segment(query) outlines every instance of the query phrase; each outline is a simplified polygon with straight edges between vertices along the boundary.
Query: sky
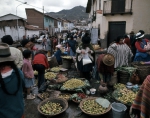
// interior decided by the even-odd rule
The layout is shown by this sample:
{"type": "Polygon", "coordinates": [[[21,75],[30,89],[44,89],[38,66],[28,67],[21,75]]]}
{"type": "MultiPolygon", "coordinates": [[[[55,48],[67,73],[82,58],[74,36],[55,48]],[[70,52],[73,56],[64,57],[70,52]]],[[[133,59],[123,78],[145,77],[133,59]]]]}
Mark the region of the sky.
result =
{"type": "Polygon", "coordinates": [[[87,0],[0,0],[0,16],[6,15],[5,15],[10,13],[16,15],[16,11],[17,11],[17,15],[24,18],[26,18],[25,8],[34,8],[37,9],[37,10],[42,12],[43,11],[42,9],[44,5],[44,9],[45,11],[44,11],[46,13],[46,12],[57,12],[63,10],[63,9],[70,9],[76,6],[79,6],[80,5],[86,7],[87,4],[87,0]],[[25,3],[24,2],[27,2],[27,4],[22,4],[21,2],[25,3]],[[36,7],[32,7],[32,6],[36,6],[36,7]],[[29,6],[29,5],[32,5],[32,6],[29,6]],[[41,8],[41,9],[38,9],[38,8],[41,8]],[[21,3],[22,5],[20,5],[21,3]],[[28,6],[27,4],[29,4],[28,6]],[[38,8],[35,8],[38,7],[38,8]],[[18,8],[16,9],[16,8],[18,8]],[[19,2],[20,1],[20,2],[19,2]],[[19,6],[18,6],[19,5],[19,6]],[[17,6],[18,6],[18,7],[17,6]]]}

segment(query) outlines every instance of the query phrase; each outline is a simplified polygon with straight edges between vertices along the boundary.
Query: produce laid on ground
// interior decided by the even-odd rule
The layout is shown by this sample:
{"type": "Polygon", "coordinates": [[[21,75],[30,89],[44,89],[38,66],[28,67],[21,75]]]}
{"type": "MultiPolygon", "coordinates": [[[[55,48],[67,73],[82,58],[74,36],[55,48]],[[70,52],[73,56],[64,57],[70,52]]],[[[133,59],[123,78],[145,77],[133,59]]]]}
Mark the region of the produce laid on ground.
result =
{"type": "Polygon", "coordinates": [[[60,67],[54,67],[50,69],[52,70],[51,71],[55,72],[59,72],[60,71],[60,67]]]}
{"type": "Polygon", "coordinates": [[[73,78],[69,80],[64,83],[62,87],[66,89],[70,89],[68,90],[72,89],[71,90],[84,86],[85,86],[85,82],[81,80],[74,78],[73,78]]]}
{"type": "Polygon", "coordinates": [[[72,57],[70,56],[62,56],[62,58],[67,59],[72,59],[72,57]]]}
{"type": "Polygon", "coordinates": [[[41,111],[46,114],[51,115],[57,114],[61,112],[63,110],[62,106],[58,103],[56,103],[48,101],[49,102],[47,102],[43,105],[40,107],[41,111]]]}
{"type": "Polygon", "coordinates": [[[38,75],[38,71],[35,70],[34,73],[34,75],[38,75]]]}
{"type": "Polygon", "coordinates": [[[62,94],[59,94],[58,98],[62,98],[68,100],[70,99],[71,95],[72,94],[66,94],[68,93],[64,94],[66,93],[62,94]]]}
{"type": "Polygon", "coordinates": [[[124,89],[119,89],[114,91],[113,93],[113,97],[117,100],[125,104],[130,106],[133,102],[136,96],[137,92],[133,92],[132,90],[128,90],[127,88],[122,88],[124,89]]]}
{"type": "Polygon", "coordinates": [[[118,83],[114,85],[114,88],[117,89],[121,89],[126,88],[125,84],[118,83]]]}
{"type": "Polygon", "coordinates": [[[42,93],[38,96],[42,98],[41,99],[45,100],[44,99],[49,98],[49,96],[50,96],[48,92],[43,92],[45,93],[42,93]]]}
{"type": "Polygon", "coordinates": [[[45,78],[49,80],[51,80],[55,78],[56,78],[56,74],[52,72],[48,72],[46,73],[45,74],[45,78]]]}
{"type": "Polygon", "coordinates": [[[58,74],[57,76],[56,83],[61,83],[66,81],[67,80],[69,79],[63,74],[58,74]]]}
{"type": "Polygon", "coordinates": [[[92,100],[87,100],[83,102],[82,106],[81,106],[84,111],[90,114],[96,115],[97,114],[102,114],[106,112],[107,108],[102,107],[100,104],[98,104],[94,99],[92,100]]]}
{"type": "Polygon", "coordinates": [[[86,94],[82,93],[76,93],[71,96],[72,101],[77,102],[75,103],[80,103],[82,100],[83,99],[88,97],[86,94]]]}

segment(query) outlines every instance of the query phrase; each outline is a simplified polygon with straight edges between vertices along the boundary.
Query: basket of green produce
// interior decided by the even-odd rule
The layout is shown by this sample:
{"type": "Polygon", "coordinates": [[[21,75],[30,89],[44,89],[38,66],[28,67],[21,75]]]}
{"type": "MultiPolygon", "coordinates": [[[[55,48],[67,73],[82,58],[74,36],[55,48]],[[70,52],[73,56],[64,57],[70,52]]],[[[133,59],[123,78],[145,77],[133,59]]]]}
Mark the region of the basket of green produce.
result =
{"type": "Polygon", "coordinates": [[[122,88],[124,89],[118,89],[113,92],[112,95],[114,99],[128,106],[131,106],[136,96],[137,92],[133,92],[133,91],[126,88],[122,88]]]}
{"type": "Polygon", "coordinates": [[[79,107],[80,105],[80,109],[83,110],[81,111],[88,115],[93,116],[97,116],[102,115],[108,113],[111,109],[111,105],[109,101],[105,99],[96,97],[91,97],[84,99],[81,101],[79,107]],[[97,99],[102,99],[100,100],[101,104],[100,104],[96,101],[100,101],[97,99]],[[106,104],[103,104],[104,103],[106,104]]]}
{"type": "Polygon", "coordinates": [[[49,70],[52,72],[59,72],[61,68],[59,67],[54,67],[49,70]]]}
{"type": "Polygon", "coordinates": [[[61,90],[74,91],[84,91],[81,89],[88,87],[90,87],[89,81],[87,80],[83,80],[75,78],[73,78],[69,80],[64,83],[63,84],[61,88],[59,89],[61,90]]]}
{"type": "Polygon", "coordinates": [[[49,72],[45,73],[45,78],[48,80],[52,80],[56,78],[57,74],[53,72],[49,72]]]}
{"type": "Polygon", "coordinates": [[[50,117],[58,115],[64,112],[68,107],[68,102],[65,100],[61,98],[51,98],[47,99],[41,102],[38,106],[39,107],[37,107],[39,112],[43,115],[47,117],[50,117]]]}

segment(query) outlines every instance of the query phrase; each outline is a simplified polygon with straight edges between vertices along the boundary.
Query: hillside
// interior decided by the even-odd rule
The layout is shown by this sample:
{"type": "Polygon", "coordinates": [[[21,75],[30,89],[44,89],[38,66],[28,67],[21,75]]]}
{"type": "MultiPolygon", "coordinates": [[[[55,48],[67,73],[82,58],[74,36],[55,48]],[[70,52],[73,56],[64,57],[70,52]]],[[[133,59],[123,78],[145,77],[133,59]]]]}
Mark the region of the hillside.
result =
{"type": "Polygon", "coordinates": [[[57,18],[61,18],[71,20],[83,20],[83,19],[87,20],[88,19],[88,15],[89,14],[85,13],[86,8],[82,6],[77,6],[69,10],[62,10],[58,12],[50,12],[45,14],[48,14],[53,17],[57,18]]]}

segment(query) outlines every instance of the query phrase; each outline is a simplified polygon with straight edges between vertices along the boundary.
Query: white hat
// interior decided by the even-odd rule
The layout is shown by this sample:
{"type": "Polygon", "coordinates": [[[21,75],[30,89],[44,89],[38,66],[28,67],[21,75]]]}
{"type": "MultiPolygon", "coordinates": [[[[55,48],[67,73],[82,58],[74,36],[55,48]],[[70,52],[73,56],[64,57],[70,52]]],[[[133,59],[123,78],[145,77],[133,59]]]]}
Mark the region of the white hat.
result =
{"type": "Polygon", "coordinates": [[[145,35],[140,32],[139,31],[136,35],[136,39],[139,39],[145,37],[143,36],[145,35]]]}

